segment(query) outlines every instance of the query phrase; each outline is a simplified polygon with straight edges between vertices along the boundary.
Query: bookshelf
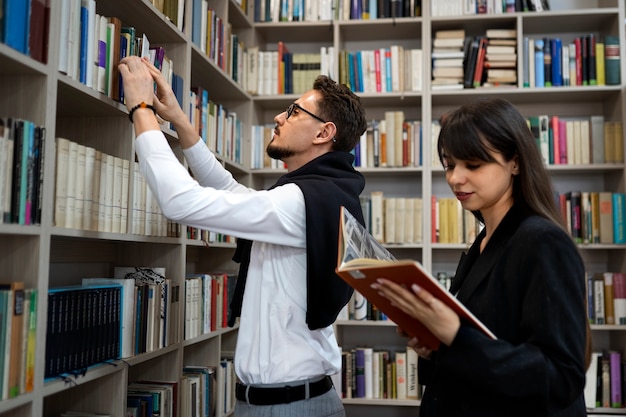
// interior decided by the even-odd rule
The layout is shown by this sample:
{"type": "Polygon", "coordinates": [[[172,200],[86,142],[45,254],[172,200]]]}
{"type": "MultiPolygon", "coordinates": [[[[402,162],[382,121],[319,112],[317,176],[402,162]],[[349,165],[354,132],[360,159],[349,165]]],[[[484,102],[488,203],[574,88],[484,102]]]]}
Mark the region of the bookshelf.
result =
{"type": "MultiPolygon", "coordinates": [[[[573,118],[599,114],[607,120],[626,122],[625,7],[619,0],[570,1],[551,0],[551,12],[492,15],[432,16],[429,1],[423,1],[421,17],[289,22],[254,22],[254,11],[243,12],[236,1],[209,0],[206,4],[217,12],[246,47],[257,46],[263,51],[275,51],[280,40],[294,53],[319,53],[321,47],[333,47],[336,52],[383,48],[395,45],[423,51],[421,90],[360,94],[369,119],[384,119],[386,111],[403,111],[407,119],[421,120],[423,164],[408,167],[360,168],[367,180],[364,195],[383,190],[388,197],[420,197],[427,203],[432,196],[451,197],[440,166],[430,159],[435,118],[459,105],[488,94],[508,98],[527,116],[546,114],[573,118]],[[461,28],[475,37],[490,29],[515,29],[519,46],[526,35],[535,38],[557,36],[570,40],[584,33],[619,36],[621,51],[621,85],[611,86],[523,88],[520,68],[517,88],[498,89],[432,90],[429,84],[431,44],[435,31],[461,28]]],[[[58,71],[60,50],[61,7],[50,8],[48,63],[41,63],[0,43],[0,92],[0,115],[30,120],[46,129],[41,225],[0,224],[0,281],[23,280],[26,287],[38,289],[36,362],[34,391],[0,402],[0,417],[52,417],[69,408],[108,413],[115,416],[124,415],[126,386],[131,382],[146,379],[179,380],[184,366],[198,363],[217,365],[222,357],[233,357],[237,330],[224,329],[186,341],[182,339],[164,348],[90,368],[85,375],[44,382],[46,319],[46,293],[50,287],[79,283],[84,276],[111,276],[116,265],[156,265],[166,267],[168,277],[181,286],[187,273],[237,270],[230,260],[235,246],[231,243],[209,243],[179,237],[153,236],[54,227],[55,183],[55,137],[65,137],[115,156],[134,162],[132,126],[128,122],[125,106],[58,71]]],[[[209,91],[211,98],[236,114],[247,130],[250,125],[271,123],[273,116],[287,107],[300,94],[252,95],[211,59],[192,40],[193,0],[185,0],[182,30],[149,1],[99,1],[95,4],[98,14],[118,17],[149,37],[151,44],[164,46],[183,82],[182,92],[200,85],[209,91]]],[[[580,189],[625,192],[626,169],[624,163],[549,166],[558,192],[580,189]]],[[[398,258],[416,258],[432,271],[453,274],[465,244],[433,243],[430,238],[431,213],[426,208],[422,215],[423,239],[421,243],[387,245],[398,258]]],[[[396,351],[404,349],[404,340],[396,335],[394,325],[343,320],[336,323],[337,338],[344,349],[364,345],[396,351]]],[[[582,255],[590,271],[626,271],[626,244],[580,244],[582,255]]],[[[413,416],[419,400],[378,400],[353,398],[344,400],[348,415],[413,416]]],[[[244,132],[241,163],[219,157],[238,180],[256,188],[267,188],[284,171],[272,169],[250,170],[250,138],[244,132]]],[[[626,341],[626,327],[615,325],[593,325],[594,346],[600,349],[621,349],[626,341]]],[[[174,130],[163,128],[174,150],[182,158],[174,130]]],[[[626,414],[625,410],[596,409],[593,414],[626,414]]],[[[335,77],[339,76],[339,61],[329,67],[335,77]]],[[[129,195],[135,194],[132,170],[129,195]]],[[[190,98],[185,95],[183,105],[190,106],[190,98]]]]}

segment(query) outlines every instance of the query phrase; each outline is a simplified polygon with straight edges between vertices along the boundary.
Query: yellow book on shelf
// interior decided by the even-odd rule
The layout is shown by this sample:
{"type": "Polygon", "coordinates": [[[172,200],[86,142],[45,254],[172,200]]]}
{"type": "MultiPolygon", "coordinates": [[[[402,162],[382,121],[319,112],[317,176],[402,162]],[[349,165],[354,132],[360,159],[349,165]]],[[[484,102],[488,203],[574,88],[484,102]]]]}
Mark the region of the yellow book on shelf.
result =
{"type": "Polygon", "coordinates": [[[450,307],[462,318],[473,324],[486,335],[494,339],[495,335],[450,293],[417,261],[408,259],[404,260],[398,260],[374,238],[367,231],[351,214],[348,210],[342,207],[339,229],[338,254],[336,273],[402,329],[411,337],[417,337],[426,346],[434,350],[439,348],[440,342],[434,334],[422,323],[418,321],[391,304],[389,300],[383,297],[375,290],[371,286],[378,278],[383,277],[406,287],[416,284],[450,307]]]}
{"type": "Polygon", "coordinates": [[[605,46],[603,42],[596,42],[595,52],[596,70],[597,85],[606,85],[605,68],[605,46]]]}

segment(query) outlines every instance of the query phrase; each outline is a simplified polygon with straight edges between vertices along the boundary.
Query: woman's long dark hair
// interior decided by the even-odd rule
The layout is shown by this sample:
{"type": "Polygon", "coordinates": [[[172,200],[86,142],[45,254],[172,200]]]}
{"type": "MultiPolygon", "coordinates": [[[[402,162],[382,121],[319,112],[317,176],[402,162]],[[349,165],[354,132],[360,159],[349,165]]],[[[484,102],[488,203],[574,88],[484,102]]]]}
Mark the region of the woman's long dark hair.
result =
{"type": "MultiPolygon", "coordinates": [[[[525,119],[511,103],[501,98],[487,98],[464,105],[452,112],[441,117],[441,128],[437,145],[438,154],[442,165],[446,156],[459,160],[494,162],[494,158],[488,152],[493,151],[502,154],[505,160],[509,161],[516,157],[520,173],[514,177],[513,186],[514,204],[524,206],[529,212],[550,220],[567,231],[564,220],[557,207],[553,186],[537,145],[525,119]]],[[[585,364],[589,367],[591,356],[591,336],[589,323],[587,320],[585,355],[585,364]]],[[[473,213],[482,223],[483,219],[479,211],[473,213]]]]}
{"type": "MultiPolygon", "coordinates": [[[[521,204],[532,213],[550,220],[566,230],[564,220],[556,205],[556,196],[550,178],[532,134],[525,119],[511,103],[501,98],[490,98],[479,100],[465,105],[454,111],[443,116],[437,147],[439,157],[442,164],[445,156],[460,160],[495,162],[489,151],[500,153],[507,162],[517,157],[519,174],[514,177],[513,188],[513,196],[515,204],[521,204]]],[[[482,221],[481,213],[473,213],[482,221]]]]}

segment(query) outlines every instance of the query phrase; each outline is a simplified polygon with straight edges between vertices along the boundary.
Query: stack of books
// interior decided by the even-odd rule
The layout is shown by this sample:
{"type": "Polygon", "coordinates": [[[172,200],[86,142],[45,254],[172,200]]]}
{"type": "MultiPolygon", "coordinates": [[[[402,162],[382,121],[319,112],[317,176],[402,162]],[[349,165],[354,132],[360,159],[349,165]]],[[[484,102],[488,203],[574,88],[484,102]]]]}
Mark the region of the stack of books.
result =
{"type": "Polygon", "coordinates": [[[433,41],[432,58],[432,81],[431,85],[433,90],[448,89],[463,89],[464,71],[463,63],[464,54],[465,32],[462,28],[457,30],[444,30],[436,31],[433,41]]]}
{"type": "Polygon", "coordinates": [[[486,31],[487,42],[484,66],[487,74],[485,86],[517,85],[517,52],[516,29],[490,29],[486,31]]]}

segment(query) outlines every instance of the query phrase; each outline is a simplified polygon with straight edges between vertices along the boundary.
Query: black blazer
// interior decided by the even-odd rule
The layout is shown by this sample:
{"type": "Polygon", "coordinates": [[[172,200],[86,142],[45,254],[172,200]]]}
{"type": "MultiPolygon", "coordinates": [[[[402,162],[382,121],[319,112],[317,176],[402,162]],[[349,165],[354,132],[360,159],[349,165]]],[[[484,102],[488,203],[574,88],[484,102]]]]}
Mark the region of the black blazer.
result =
{"type": "Polygon", "coordinates": [[[494,332],[498,340],[491,340],[464,322],[451,346],[444,345],[427,360],[419,359],[419,382],[426,386],[420,410],[420,417],[437,416],[523,416],[527,417],[550,416],[586,416],[583,392],[585,377],[584,357],[586,334],[585,271],[582,259],[570,236],[560,228],[543,218],[525,213],[523,209],[514,206],[506,215],[481,254],[478,249],[485,234],[484,229],[467,253],[462,255],[451,289],[460,301],[494,332]]]}

